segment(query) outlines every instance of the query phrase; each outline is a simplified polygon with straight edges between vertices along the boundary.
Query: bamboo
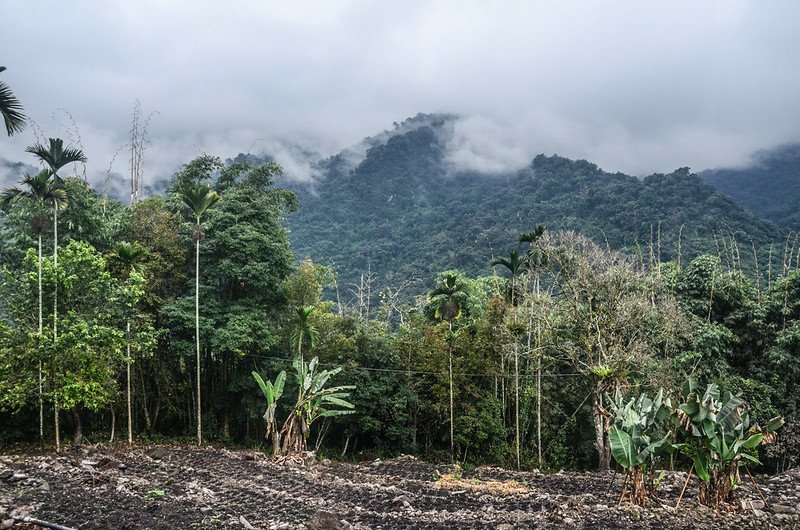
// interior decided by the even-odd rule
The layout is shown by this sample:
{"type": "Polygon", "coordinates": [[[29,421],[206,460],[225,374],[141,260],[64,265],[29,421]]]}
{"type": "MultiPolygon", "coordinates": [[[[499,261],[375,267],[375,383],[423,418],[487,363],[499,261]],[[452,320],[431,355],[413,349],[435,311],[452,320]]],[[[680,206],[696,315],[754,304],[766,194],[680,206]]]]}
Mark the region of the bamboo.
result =
{"type": "Polygon", "coordinates": [[[676,512],[679,507],[687,486],[692,475],[693,469],[694,469],[694,463],[690,469],[689,473],[682,489],[678,500],[676,504],[675,508],[676,512]]]}

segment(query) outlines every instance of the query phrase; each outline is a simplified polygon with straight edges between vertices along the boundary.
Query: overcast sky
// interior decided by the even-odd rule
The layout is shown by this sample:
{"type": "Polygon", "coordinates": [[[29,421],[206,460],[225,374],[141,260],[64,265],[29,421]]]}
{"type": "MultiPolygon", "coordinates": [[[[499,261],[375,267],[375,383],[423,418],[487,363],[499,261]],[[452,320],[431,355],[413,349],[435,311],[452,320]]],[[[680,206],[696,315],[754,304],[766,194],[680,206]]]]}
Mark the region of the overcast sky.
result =
{"type": "MultiPolygon", "coordinates": [[[[464,117],[455,128],[450,155],[455,164],[489,172],[523,166],[541,152],[591,160],[607,170],[642,175],[689,165],[695,170],[744,163],[753,150],[800,140],[800,2],[727,0],[718,2],[574,1],[318,1],[105,1],[87,2],[2,0],[3,29],[0,33],[0,63],[9,69],[0,76],[10,86],[44,135],[76,139],[73,119],[89,161],[88,173],[94,180],[106,172],[117,149],[126,143],[134,100],[140,100],[146,117],[153,110],[146,161],[147,179],[168,176],[176,167],[204,151],[226,157],[248,150],[257,153],[293,142],[320,154],[332,154],[419,112],[451,112],[464,117]]],[[[32,161],[23,148],[36,140],[32,127],[12,139],[0,138],[0,158],[32,161]]],[[[301,178],[304,170],[284,148],[284,163],[301,178]]],[[[125,174],[127,154],[116,158],[112,170],[125,174]]]]}

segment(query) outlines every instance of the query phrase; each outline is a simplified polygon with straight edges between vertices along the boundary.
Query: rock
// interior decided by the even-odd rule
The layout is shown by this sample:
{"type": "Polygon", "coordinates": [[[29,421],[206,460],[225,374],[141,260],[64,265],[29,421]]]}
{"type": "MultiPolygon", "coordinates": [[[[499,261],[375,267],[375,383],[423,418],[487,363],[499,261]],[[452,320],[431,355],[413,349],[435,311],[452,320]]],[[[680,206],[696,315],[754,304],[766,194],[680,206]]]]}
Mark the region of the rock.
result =
{"type": "Polygon", "coordinates": [[[748,510],[752,509],[753,510],[763,510],[765,507],[765,503],[761,500],[747,500],[743,499],[741,502],[742,509],[748,510]]]}
{"type": "Polygon", "coordinates": [[[311,518],[306,526],[308,530],[343,530],[346,528],[333,513],[321,510],[318,510],[311,518]]]}
{"type": "Polygon", "coordinates": [[[569,525],[573,525],[575,522],[576,521],[572,518],[568,517],[563,520],[564,524],[569,525]]]}
{"type": "Polygon", "coordinates": [[[9,479],[7,479],[8,482],[13,483],[19,482],[28,478],[27,474],[22,473],[18,472],[12,475],[9,479]]]}
{"type": "Polygon", "coordinates": [[[791,514],[796,510],[791,507],[786,505],[780,504],[772,504],[771,507],[772,512],[778,514],[791,514]]]}
{"type": "Polygon", "coordinates": [[[203,506],[201,507],[200,508],[200,512],[205,514],[210,513],[213,509],[209,506],[203,506]]]}
{"type": "Polygon", "coordinates": [[[496,530],[513,530],[513,526],[511,524],[503,523],[496,526],[496,530]]]}
{"type": "Polygon", "coordinates": [[[239,516],[239,523],[243,525],[243,527],[247,530],[255,530],[255,527],[251,525],[247,519],[243,516],[239,516]]]}
{"type": "Polygon", "coordinates": [[[757,509],[753,511],[753,514],[758,518],[764,518],[766,514],[762,511],[757,509]]]}
{"type": "Polygon", "coordinates": [[[91,460],[85,460],[81,461],[81,466],[88,467],[97,467],[99,464],[99,462],[91,460]]]}
{"type": "Polygon", "coordinates": [[[7,480],[13,476],[14,472],[9,469],[4,470],[0,471],[0,480],[7,480]]]}
{"type": "Polygon", "coordinates": [[[321,465],[326,465],[326,466],[331,464],[331,460],[326,458],[327,459],[323,459],[321,463],[323,464],[321,465]]]}
{"type": "Polygon", "coordinates": [[[146,455],[155,460],[163,460],[168,458],[170,454],[168,450],[162,447],[155,447],[146,451],[146,455]]]}
{"type": "Polygon", "coordinates": [[[15,524],[15,520],[13,519],[4,519],[0,524],[0,529],[8,529],[12,528],[15,524]]]}

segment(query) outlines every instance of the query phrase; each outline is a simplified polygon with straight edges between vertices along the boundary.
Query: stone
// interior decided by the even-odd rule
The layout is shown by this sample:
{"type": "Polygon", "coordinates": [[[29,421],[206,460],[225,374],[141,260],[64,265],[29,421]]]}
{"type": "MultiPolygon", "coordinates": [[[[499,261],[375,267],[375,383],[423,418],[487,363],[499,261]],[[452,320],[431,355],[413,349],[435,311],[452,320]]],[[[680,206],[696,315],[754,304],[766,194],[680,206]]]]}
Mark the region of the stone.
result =
{"type": "Polygon", "coordinates": [[[742,509],[749,510],[749,509],[756,510],[763,510],[765,507],[765,503],[761,500],[749,500],[743,499],[741,502],[742,509]]]}
{"type": "Polygon", "coordinates": [[[243,527],[247,530],[255,530],[255,527],[251,525],[247,519],[243,516],[239,516],[239,523],[243,525],[243,527]]]}
{"type": "Polygon", "coordinates": [[[168,450],[162,447],[155,447],[146,451],[146,455],[155,460],[163,460],[168,458],[170,454],[168,450]]]}
{"type": "Polygon", "coordinates": [[[0,524],[0,529],[8,529],[12,528],[15,524],[15,520],[13,519],[4,519],[0,524]]]}
{"type": "Polygon", "coordinates": [[[7,480],[13,476],[14,472],[11,469],[8,469],[0,471],[0,480],[7,480]]]}
{"type": "Polygon", "coordinates": [[[771,507],[772,512],[778,514],[791,514],[796,510],[791,507],[783,504],[772,504],[771,507]]]}
{"type": "Polygon", "coordinates": [[[319,510],[314,514],[306,525],[308,530],[344,530],[345,528],[334,514],[327,511],[319,510]]]}

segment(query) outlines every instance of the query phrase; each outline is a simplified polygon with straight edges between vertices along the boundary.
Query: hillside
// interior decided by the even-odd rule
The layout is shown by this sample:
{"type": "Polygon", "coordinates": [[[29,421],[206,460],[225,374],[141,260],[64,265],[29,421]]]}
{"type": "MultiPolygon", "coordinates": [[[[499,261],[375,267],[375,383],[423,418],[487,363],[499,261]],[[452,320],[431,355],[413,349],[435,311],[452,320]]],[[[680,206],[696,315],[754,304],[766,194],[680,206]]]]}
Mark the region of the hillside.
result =
{"type": "Polygon", "coordinates": [[[743,168],[706,170],[699,174],[702,178],[721,192],[730,196],[757,215],[770,220],[786,230],[800,231],[800,212],[797,207],[800,202],[800,144],[790,144],[775,149],[762,151],[755,154],[753,165],[743,168]]]}
{"type": "Polygon", "coordinates": [[[681,250],[683,258],[724,247],[721,240],[734,234],[750,255],[750,238],[758,248],[781,239],[779,228],[749,212],[685,169],[640,179],[619,173],[607,173],[590,162],[543,155],[536,156],[527,168],[513,173],[491,176],[474,173],[451,173],[446,161],[446,136],[442,130],[443,122],[434,122],[397,134],[367,150],[365,159],[352,168],[343,153],[320,164],[323,177],[313,188],[298,188],[301,210],[290,218],[293,250],[299,259],[310,255],[314,260],[335,266],[343,285],[352,284],[370,268],[378,285],[396,286],[412,278],[428,285],[435,272],[456,267],[474,274],[488,272],[491,256],[504,254],[512,247],[518,234],[542,223],[550,229],[574,229],[614,247],[647,254],[652,235],[654,252],[658,254],[660,225],[660,259],[675,259],[682,225],[681,250]]]}

